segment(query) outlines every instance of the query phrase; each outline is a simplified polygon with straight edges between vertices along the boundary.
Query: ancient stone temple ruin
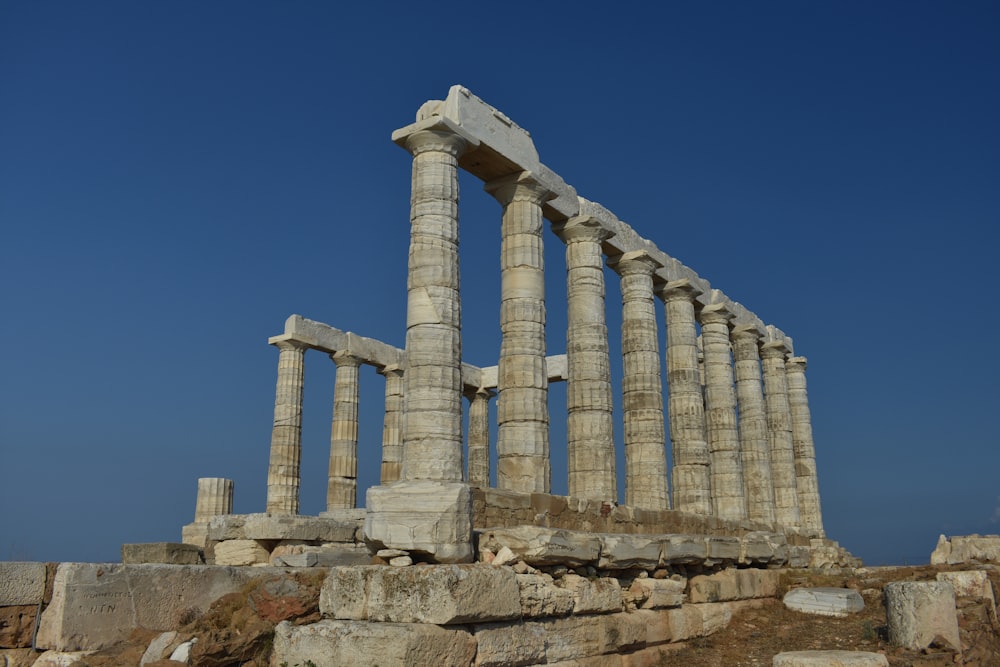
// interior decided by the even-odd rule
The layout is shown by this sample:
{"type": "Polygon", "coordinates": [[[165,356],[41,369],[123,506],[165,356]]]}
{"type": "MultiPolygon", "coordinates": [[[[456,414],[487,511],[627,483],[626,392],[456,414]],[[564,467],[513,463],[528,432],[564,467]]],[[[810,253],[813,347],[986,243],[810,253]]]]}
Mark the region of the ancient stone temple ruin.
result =
{"type": "Polygon", "coordinates": [[[393,141],[413,156],[405,350],[293,314],[271,342],[279,353],[265,515],[230,515],[232,487],[223,480],[201,480],[196,521],[185,528],[185,541],[205,547],[236,539],[310,539],[397,550],[422,561],[468,563],[492,530],[526,525],[588,533],[660,535],[691,534],[736,540],[753,534],[792,548],[799,561],[809,562],[811,550],[830,551],[823,529],[803,357],[794,354],[792,339],[636,232],[605,207],[583,197],[541,161],[528,132],[464,88],[455,85],[444,100],[422,104],[415,122],[392,133],[393,141]],[[499,305],[502,342],[495,366],[477,367],[462,360],[462,295],[459,284],[459,168],[474,174],[502,207],[499,305]],[[308,350],[333,358],[336,374],[326,511],[316,518],[298,515],[304,366],[308,350]],[[365,508],[357,508],[358,380],[360,366],[372,366],[386,379],[380,485],[367,490],[365,508]],[[545,302],[543,254],[546,220],[566,252],[567,307],[566,355],[549,356],[546,349],[546,311],[564,306],[545,302]],[[621,350],[609,348],[605,301],[605,264],[620,277],[622,300],[621,350]],[[566,447],[569,496],[551,496],[551,447],[566,447]],[[567,382],[567,415],[553,415],[548,410],[548,387],[551,382],[567,382]],[[613,404],[621,391],[624,442],[615,442],[613,404]],[[549,426],[552,419],[566,419],[567,442],[550,443],[549,426]],[[620,353],[624,369],[620,388],[612,384],[610,355],[620,353]],[[664,302],[666,341],[661,349],[655,299],[664,302]],[[624,493],[617,488],[616,447],[624,448],[624,493]],[[497,401],[495,429],[489,422],[489,401],[497,401]],[[491,447],[497,464],[495,488],[491,486],[491,447]],[[468,428],[463,417],[463,400],[468,404],[468,428]]]}

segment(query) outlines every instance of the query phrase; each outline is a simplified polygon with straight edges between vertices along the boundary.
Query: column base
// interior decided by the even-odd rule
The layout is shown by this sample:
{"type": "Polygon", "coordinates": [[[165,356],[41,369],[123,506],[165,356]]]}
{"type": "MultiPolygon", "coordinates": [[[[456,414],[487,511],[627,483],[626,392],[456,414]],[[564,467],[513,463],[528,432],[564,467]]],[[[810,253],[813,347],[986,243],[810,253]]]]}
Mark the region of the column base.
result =
{"type": "Polygon", "coordinates": [[[369,488],[366,495],[367,514],[364,527],[365,542],[373,552],[385,548],[399,549],[427,557],[431,562],[446,563],[473,562],[472,527],[472,489],[467,483],[418,480],[409,480],[369,488]]]}

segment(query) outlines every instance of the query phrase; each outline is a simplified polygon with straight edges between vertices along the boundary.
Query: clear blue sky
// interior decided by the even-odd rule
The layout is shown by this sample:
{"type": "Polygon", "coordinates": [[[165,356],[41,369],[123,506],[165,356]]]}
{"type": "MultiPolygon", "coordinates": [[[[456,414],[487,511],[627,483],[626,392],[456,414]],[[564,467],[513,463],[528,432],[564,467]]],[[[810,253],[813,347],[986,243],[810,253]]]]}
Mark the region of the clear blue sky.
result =
{"type": "MultiPolygon", "coordinates": [[[[418,106],[460,82],[531,131],[543,162],[730,295],[794,337],[797,352],[810,358],[808,378],[827,533],[870,563],[926,562],[939,533],[1000,532],[998,235],[1000,189],[1000,9],[992,2],[791,2],[625,3],[208,3],[0,3],[0,347],[5,351],[0,394],[0,559],[117,561],[121,542],[176,540],[193,515],[197,477],[235,478],[237,512],[263,511],[277,351],[265,344],[291,312],[403,345],[410,159],[388,136],[411,121],[418,106]]],[[[498,355],[499,207],[472,177],[464,177],[462,218],[465,360],[490,366],[498,355]]],[[[303,511],[316,514],[323,504],[334,364],[313,352],[307,356],[303,511]]],[[[372,484],[377,467],[382,381],[371,369],[362,376],[361,483],[372,484]]],[[[549,352],[564,352],[565,294],[562,245],[548,233],[549,352]]],[[[553,450],[563,436],[558,389],[553,391],[553,450]]],[[[617,284],[608,280],[609,325],[616,329],[617,284]]],[[[555,463],[555,491],[565,490],[565,463],[555,463]]]]}

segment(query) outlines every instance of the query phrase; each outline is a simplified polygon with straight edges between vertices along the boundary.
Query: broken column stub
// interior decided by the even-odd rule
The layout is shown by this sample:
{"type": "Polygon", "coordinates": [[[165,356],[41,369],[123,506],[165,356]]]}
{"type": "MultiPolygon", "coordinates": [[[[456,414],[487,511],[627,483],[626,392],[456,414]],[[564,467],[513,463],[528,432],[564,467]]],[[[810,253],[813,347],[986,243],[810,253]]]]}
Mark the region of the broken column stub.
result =
{"type": "Polygon", "coordinates": [[[467,484],[426,480],[406,480],[389,485],[373,487],[367,490],[367,513],[364,527],[365,541],[372,552],[386,548],[400,549],[438,563],[463,563],[473,561],[472,532],[472,490],[467,484]]]}

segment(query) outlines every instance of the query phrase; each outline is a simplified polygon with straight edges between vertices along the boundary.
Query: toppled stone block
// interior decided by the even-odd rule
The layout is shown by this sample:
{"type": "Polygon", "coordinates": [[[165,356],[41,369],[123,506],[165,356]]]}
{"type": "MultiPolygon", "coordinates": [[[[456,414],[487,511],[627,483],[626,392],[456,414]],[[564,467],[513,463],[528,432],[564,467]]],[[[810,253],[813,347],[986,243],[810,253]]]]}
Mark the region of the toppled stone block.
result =
{"type": "Polygon", "coordinates": [[[179,627],[207,611],[212,602],[226,594],[239,591],[248,581],[285,572],[274,568],[235,568],[201,565],[190,565],[61,563],[56,571],[51,602],[42,614],[36,645],[42,648],[68,651],[101,649],[123,640],[136,628],[165,631],[179,627]]]}
{"type": "Polygon", "coordinates": [[[0,606],[27,605],[40,603],[43,599],[46,580],[46,567],[44,562],[23,562],[9,561],[0,563],[0,606]]]}
{"type": "Polygon", "coordinates": [[[438,563],[464,563],[473,561],[472,536],[472,490],[467,484],[429,481],[401,481],[385,486],[370,487],[366,496],[367,517],[364,526],[364,539],[372,551],[388,548],[404,550],[412,555],[420,554],[438,563]]]}
{"type": "Polygon", "coordinates": [[[259,564],[268,564],[270,557],[270,552],[258,540],[246,539],[234,539],[221,542],[214,546],[214,565],[247,566],[259,564]]]}
{"type": "Polygon", "coordinates": [[[360,518],[328,518],[297,515],[293,516],[280,516],[258,513],[257,514],[221,515],[212,517],[208,523],[207,538],[213,541],[236,540],[295,540],[319,542],[356,542],[362,521],[360,518]]]}
{"type": "Polygon", "coordinates": [[[599,578],[591,580],[574,574],[567,574],[562,578],[561,583],[564,589],[573,593],[574,597],[573,613],[578,614],[584,614],[618,612],[622,610],[623,606],[622,590],[617,579],[609,578],[599,578]]]}
{"type": "Polygon", "coordinates": [[[449,624],[487,622],[521,617],[520,592],[516,576],[512,570],[484,565],[436,565],[423,567],[395,568],[380,566],[365,566],[332,568],[321,589],[320,610],[323,615],[341,620],[365,620],[385,622],[449,624]]]}
{"type": "Polygon", "coordinates": [[[709,575],[702,575],[691,578],[689,586],[690,602],[695,603],[728,601],[769,597],[776,597],[780,581],[780,573],[775,570],[752,569],[729,569],[709,575]]]}
{"type": "Polygon", "coordinates": [[[798,588],[790,591],[783,597],[783,602],[786,607],[795,611],[818,615],[841,617],[864,610],[864,602],[859,592],[853,589],[821,587],[814,588],[798,588]]]}
{"type": "Polygon", "coordinates": [[[634,595],[641,601],[640,605],[642,609],[655,609],[680,607],[684,601],[684,593],[686,586],[686,581],[682,580],[666,579],[640,578],[634,580],[629,590],[634,595]]]}
{"type": "Polygon", "coordinates": [[[661,549],[660,541],[655,537],[640,535],[614,534],[604,534],[599,536],[600,544],[599,568],[611,570],[637,568],[641,568],[650,570],[658,567],[661,549]]]}
{"type": "Polygon", "coordinates": [[[194,565],[203,563],[201,549],[191,544],[163,542],[145,543],[122,544],[121,551],[123,564],[141,564],[150,563],[184,565],[194,565]]]}
{"type": "Polygon", "coordinates": [[[855,651],[833,650],[813,650],[811,651],[796,651],[780,653],[773,658],[772,667],[888,667],[889,663],[885,655],[879,653],[855,651]]]}
{"type": "Polygon", "coordinates": [[[482,532],[481,543],[485,540],[485,546],[496,552],[505,545],[522,560],[535,567],[562,564],[573,566],[589,564],[597,561],[600,552],[601,540],[595,535],[571,531],[525,525],[512,528],[493,529],[482,532]]]}
{"type": "Polygon", "coordinates": [[[528,618],[541,617],[564,616],[572,612],[575,604],[575,596],[573,592],[556,586],[551,576],[538,574],[516,574],[516,578],[520,592],[521,616],[528,618]]]}
{"type": "Polygon", "coordinates": [[[968,598],[986,601],[995,608],[995,599],[992,587],[987,572],[979,570],[971,571],[941,572],[936,575],[936,580],[950,583],[953,587],[956,598],[968,598]]]}
{"type": "Polygon", "coordinates": [[[476,654],[476,641],[467,630],[443,628],[436,625],[419,623],[374,623],[340,620],[324,620],[309,625],[295,626],[286,621],[276,625],[272,655],[272,664],[305,664],[309,661],[317,667],[338,667],[342,665],[371,665],[375,656],[380,667],[408,667],[415,665],[470,666],[476,654]]]}
{"type": "Polygon", "coordinates": [[[884,587],[889,641],[894,645],[915,650],[927,648],[939,636],[948,642],[958,651],[961,647],[955,602],[954,589],[950,583],[942,581],[929,582],[891,582],[884,587]]]}
{"type": "Polygon", "coordinates": [[[941,534],[937,545],[930,558],[931,564],[958,564],[974,562],[983,563],[1000,563],[1000,536],[994,535],[981,536],[977,534],[966,536],[954,536],[949,539],[941,534]]]}

